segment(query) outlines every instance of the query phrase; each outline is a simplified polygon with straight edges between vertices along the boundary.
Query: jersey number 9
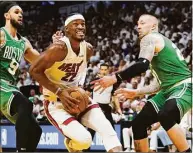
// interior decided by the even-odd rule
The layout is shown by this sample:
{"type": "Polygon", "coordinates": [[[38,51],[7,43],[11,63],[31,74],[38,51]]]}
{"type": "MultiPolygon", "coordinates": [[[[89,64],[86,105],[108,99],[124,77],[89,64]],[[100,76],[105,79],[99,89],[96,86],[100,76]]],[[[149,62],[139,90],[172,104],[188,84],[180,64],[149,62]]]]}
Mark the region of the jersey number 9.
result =
{"type": "Polygon", "coordinates": [[[19,66],[19,63],[14,59],[12,59],[12,61],[9,66],[8,71],[11,75],[15,75],[16,72],[19,66]]]}

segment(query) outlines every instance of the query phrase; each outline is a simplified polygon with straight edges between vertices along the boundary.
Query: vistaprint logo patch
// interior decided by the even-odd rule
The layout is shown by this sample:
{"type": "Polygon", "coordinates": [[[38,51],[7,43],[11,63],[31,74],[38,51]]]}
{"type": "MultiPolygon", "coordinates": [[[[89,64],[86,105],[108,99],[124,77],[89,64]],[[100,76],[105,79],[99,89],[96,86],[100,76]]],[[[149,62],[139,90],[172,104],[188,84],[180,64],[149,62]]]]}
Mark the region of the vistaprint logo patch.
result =
{"type": "Polygon", "coordinates": [[[3,145],[7,145],[7,130],[5,129],[1,129],[1,144],[3,145]]]}

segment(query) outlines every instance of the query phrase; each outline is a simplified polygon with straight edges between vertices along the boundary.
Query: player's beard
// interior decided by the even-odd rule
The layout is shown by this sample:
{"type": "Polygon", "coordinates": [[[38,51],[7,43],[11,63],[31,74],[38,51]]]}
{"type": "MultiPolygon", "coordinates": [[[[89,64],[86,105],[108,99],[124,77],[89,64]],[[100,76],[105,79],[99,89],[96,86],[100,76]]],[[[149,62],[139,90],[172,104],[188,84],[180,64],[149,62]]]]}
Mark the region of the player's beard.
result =
{"type": "Polygon", "coordinates": [[[19,24],[17,21],[12,18],[10,20],[11,25],[15,28],[18,29],[23,28],[23,24],[19,24]]]}

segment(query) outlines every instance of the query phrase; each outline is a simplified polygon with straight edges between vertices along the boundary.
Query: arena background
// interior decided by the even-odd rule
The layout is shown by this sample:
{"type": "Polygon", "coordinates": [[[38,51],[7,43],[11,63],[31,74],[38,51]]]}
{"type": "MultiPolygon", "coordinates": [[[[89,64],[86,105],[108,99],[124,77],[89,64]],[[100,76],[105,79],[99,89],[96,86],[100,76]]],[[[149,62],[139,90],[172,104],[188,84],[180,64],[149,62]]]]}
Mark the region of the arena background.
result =
{"type": "MultiPolygon", "coordinates": [[[[34,48],[43,53],[45,49],[52,42],[51,36],[58,30],[63,30],[63,25],[66,17],[69,13],[78,12],[83,14],[86,19],[87,32],[86,36],[86,40],[92,44],[95,48],[95,55],[91,57],[88,66],[88,70],[84,88],[86,89],[91,79],[97,74],[99,65],[105,62],[109,64],[112,72],[119,70],[131,63],[138,57],[139,49],[136,27],[137,20],[140,15],[144,13],[149,13],[158,17],[160,21],[160,32],[169,38],[178,46],[186,61],[190,69],[192,70],[192,2],[190,1],[177,2],[171,1],[157,1],[153,2],[143,1],[125,1],[121,2],[111,1],[103,1],[99,2],[91,1],[38,1],[30,2],[18,1],[17,3],[24,9],[24,18],[25,28],[20,31],[23,36],[27,37],[32,44],[34,48]]],[[[32,79],[27,71],[29,66],[23,59],[20,66],[21,74],[17,85],[22,92],[34,102],[34,114],[41,125],[43,132],[40,142],[38,146],[38,151],[66,151],[63,144],[63,136],[47,121],[45,117],[40,115],[42,111],[42,95],[40,94],[39,85],[36,81],[32,79]],[[35,95],[30,95],[31,89],[35,89],[35,95]]],[[[2,116],[1,123],[1,144],[4,151],[15,151],[15,129],[13,125],[2,116]]],[[[91,147],[91,151],[105,151],[100,137],[97,133],[91,147]]],[[[125,120],[121,120],[116,124],[115,128],[121,141],[122,141],[121,129],[125,124],[129,125],[129,119],[125,120]]],[[[151,76],[140,76],[146,78],[151,80],[151,76]]],[[[163,149],[161,142],[160,145],[160,150],[163,149]]],[[[191,139],[188,135],[186,139],[191,139]]],[[[124,106],[122,106],[122,110],[124,111],[124,106]]]]}

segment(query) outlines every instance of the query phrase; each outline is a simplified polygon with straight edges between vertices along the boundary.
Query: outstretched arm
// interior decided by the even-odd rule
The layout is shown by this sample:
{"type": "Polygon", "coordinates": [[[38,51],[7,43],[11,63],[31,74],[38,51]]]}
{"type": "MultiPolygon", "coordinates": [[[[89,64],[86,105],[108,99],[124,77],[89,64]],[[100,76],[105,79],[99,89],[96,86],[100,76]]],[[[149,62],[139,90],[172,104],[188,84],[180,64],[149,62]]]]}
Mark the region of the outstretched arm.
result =
{"type": "Polygon", "coordinates": [[[115,75],[110,76],[106,76],[98,80],[91,82],[92,84],[96,84],[93,86],[98,86],[97,90],[101,89],[102,88],[104,89],[112,85],[117,82],[119,83],[123,80],[127,80],[141,74],[142,73],[146,71],[149,67],[149,65],[154,55],[155,50],[156,46],[156,43],[154,38],[152,34],[150,34],[146,36],[141,40],[140,46],[140,50],[139,57],[138,61],[124,70],[115,74],[115,75]]]}
{"type": "Polygon", "coordinates": [[[152,82],[151,81],[150,85],[142,87],[142,88],[137,89],[137,92],[139,95],[150,94],[158,92],[160,89],[160,85],[156,78],[154,78],[152,82]]]}
{"type": "Polygon", "coordinates": [[[159,91],[160,87],[160,86],[157,80],[154,77],[154,79],[150,84],[150,85],[142,87],[138,89],[132,89],[122,88],[115,91],[115,96],[116,94],[118,98],[133,99],[139,96],[147,94],[151,94],[156,92],[159,91]]]}

